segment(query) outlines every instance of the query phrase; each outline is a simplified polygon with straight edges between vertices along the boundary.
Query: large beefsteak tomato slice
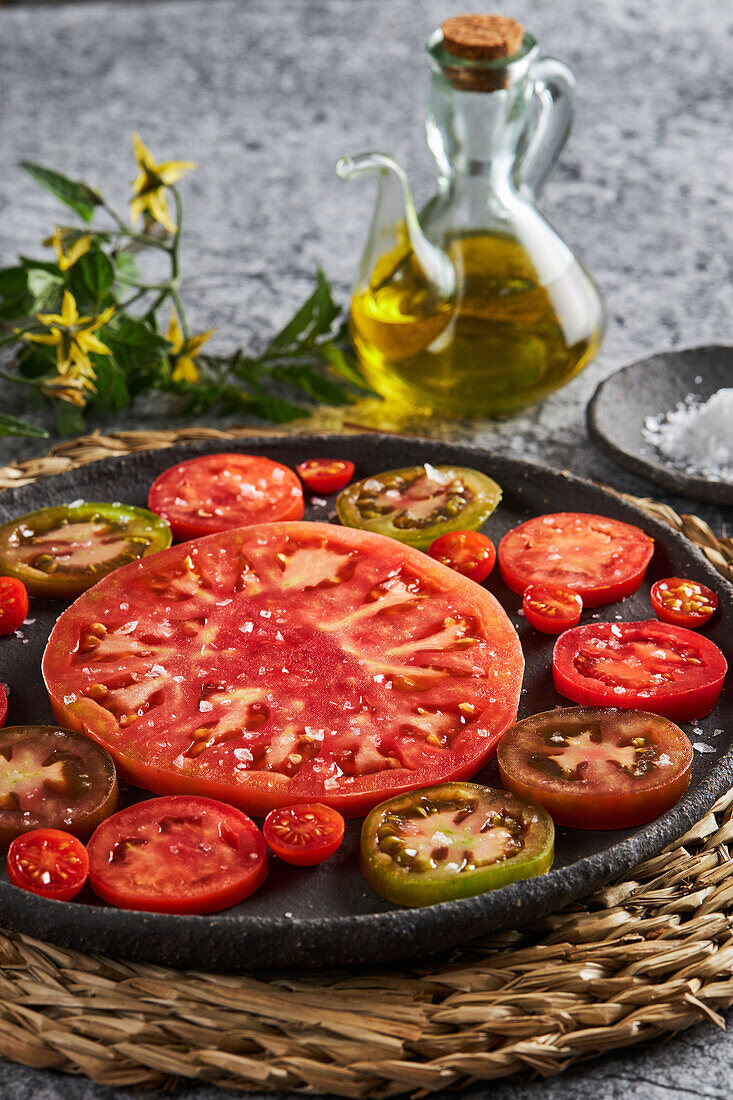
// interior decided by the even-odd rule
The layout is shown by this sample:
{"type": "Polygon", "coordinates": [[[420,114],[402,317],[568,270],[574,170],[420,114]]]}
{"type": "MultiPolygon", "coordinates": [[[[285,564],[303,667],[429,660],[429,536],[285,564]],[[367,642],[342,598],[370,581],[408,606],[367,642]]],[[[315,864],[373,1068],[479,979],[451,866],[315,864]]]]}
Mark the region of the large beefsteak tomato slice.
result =
{"type": "Polygon", "coordinates": [[[500,735],[516,718],[523,668],[521,646],[508,617],[490,593],[418,551],[378,534],[317,523],[284,522],[239,528],[175,547],[116,571],[78,599],[59,619],[44,654],[44,675],[57,720],[93,737],[110,750],[124,778],[157,793],[197,793],[228,801],[255,815],[298,802],[323,802],[356,817],[384,799],[405,790],[474,775],[493,752],[500,735]]]}

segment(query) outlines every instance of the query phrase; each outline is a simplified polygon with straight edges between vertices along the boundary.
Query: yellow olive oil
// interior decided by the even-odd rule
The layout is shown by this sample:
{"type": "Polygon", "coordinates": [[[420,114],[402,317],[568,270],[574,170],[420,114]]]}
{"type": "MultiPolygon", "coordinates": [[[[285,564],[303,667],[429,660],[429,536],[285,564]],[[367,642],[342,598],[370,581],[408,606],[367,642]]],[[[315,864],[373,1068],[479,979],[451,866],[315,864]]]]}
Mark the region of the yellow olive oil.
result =
{"type": "Polygon", "coordinates": [[[595,356],[602,338],[603,310],[597,292],[581,265],[572,256],[561,276],[543,284],[527,252],[516,239],[498,235],[455,236],[446,249],[457,272],[457,292],[450,301],[441,300],[426,279],[408,242],[380,258],[365,289],[355,293],[351,305],[351,333],[364,373],[375,390],[398,406],[457,417],[488,416],[507,412],[538,400],[567,382],[595,356]]]}

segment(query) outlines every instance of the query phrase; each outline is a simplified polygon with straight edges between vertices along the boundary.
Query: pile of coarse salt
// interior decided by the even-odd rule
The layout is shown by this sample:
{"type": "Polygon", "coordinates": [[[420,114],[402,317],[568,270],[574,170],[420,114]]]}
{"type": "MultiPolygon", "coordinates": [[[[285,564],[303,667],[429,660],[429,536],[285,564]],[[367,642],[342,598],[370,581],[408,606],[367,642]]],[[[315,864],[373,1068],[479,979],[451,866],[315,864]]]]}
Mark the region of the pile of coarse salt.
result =
{"type": "Polygon", "coordinates": [[[667,462],[688,474],[719,482],[733,482],[733,388],[721,388],[704,402],[697,396],[690,394],[673,409],[658,416],[647,417],[642,433],[645,439],[654,446],[667,462]]]}

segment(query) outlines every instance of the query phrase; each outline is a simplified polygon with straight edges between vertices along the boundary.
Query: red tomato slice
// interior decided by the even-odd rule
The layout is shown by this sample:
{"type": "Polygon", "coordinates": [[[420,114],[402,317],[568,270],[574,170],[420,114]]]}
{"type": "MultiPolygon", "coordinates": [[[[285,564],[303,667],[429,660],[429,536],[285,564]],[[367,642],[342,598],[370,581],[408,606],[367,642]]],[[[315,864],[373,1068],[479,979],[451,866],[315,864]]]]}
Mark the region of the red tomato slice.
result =
{"type": "Polygon", "coordinates": [[[479,584],[489,576],[496,560],[496,553],[493,542],[478,531],[455,531],[441,535],[431,543],[428,553],[431,557],[479,584]]]}
{"type": "Polygon", "coordinates": [[[296,475],[290,468],[261,456],[234,453],[204,456],[186,461],[164,471],[154,482],[148,496],[148,507],[168,522],[177,540],[186,540],[250,524],[300,519],[304,513],[302,488],[296,475]]]}
{"type": "Polygon", "coordinates": [[[568,512],[539,516],[523,523],[503,537],[498,546],[498,558],[502,578],[509,588],[521,595],[529,584],[549,582],[563,585],[578,593],[586,607],[603,606],[617,601],[633,593],[639,588],[653,553],[653,540],[637,527],[606,517],[583,513],[568,512]]]}
{"type": "Polygon", "coordinates": [[[244,899],[260,886],[267,874],[266,847],[262,835],[252,820],[233,807],[208,798],[179,796],[146,800],[123,809],[106,820],[97,828],[88,845],[90,886],[98,896],[118,908],[182,914],[205,914],[231,907],[244,899]]]}
{"type": "Polygon", "coordinates": [[[490,593],[412,548],[382,535],[320,523],[282,523],[241,528],[167,550],[114,572],[79,598],[57,621],[44,657],[44,674],[54,710],[71,729],[84,730],[110,750],[124,777],[155,793],[199,793],[229,801],[260,817],[276,806],[321,802],[357,817],[388,796],[415,787],[474,775],[491,755],[503,730],[515,720],[523,671],[522,647],[506,614],[490,593]]]}
{"type": "Polygon", "coordinates": [[[0,580],[0,635],[8,635],[19,629],[28,615],[29,605],[29,599],[24,583],[15,577],[2,576],[0,580]]]}
{"type": "Polygon", "coordinates": [[[0,684],[0,727],[4,727],[7,717],[7,696],[5,688],[5,685],[0,684]]]}
{"type": "Polygon", "coordinates": [[[330,857],[339,847],[343,839],[345,824],[343,816],[331,807],[316,803],[274,809],[265,818],[263,829],[264,838],[274,854],[285,862],[299,866],[310,866],[318,864],[330,857]]]}
{"type": "Polygon", "coordinates": [[[623,708],[644,709],[680,722],[692,721],[710,713],[719,698],[727,668],[725,657],[713,642],[686,629],[652,620],[635,622],[597,623],[576,627],[564,633],[555,644],[553,655],[553,678],[557,692],[582,705],[611,705],[623,708]]]}
{"type": "Polygon", "coordinates": [[[7,856],[7,866],[9,879],[15,886],[46,898],[62,901],[68,901],[78,894],[84,885],[89,869],[89,859],[87,851],[79,839],[64,831],[44,828],[26,832],[12,841],[7,856]]]}
{"type": "Polygon", "coordinates": [[[583,607],[582,599],[577,593],[562,585],[546,583],[530,584],[523,594],[522,604],[525,617],[530,625],[538,631],[549,634],[559,634],[578,623],[583,607]]]}
{"type": "Polygon", "coordinates": [[[354,463],[348,460],[330,459],[309,459],[300,464],[296,468],[297,473],[301,480],[312,493],[322,493],[329,494],[339,491],[347,485],[354,475],[355,467],[354,463]]]}
{"type": "Polygon", "coordinates": [[[710,588],[698,582],[677,578],[669,578],[655,582],[650,592],[652,607],[657,615],[662,621],[695,630],[708,622],[718,608],[718,597],[710,588]]]}
{"type": "Polygon", "coordinates": [[[575,828],[612,829],[634,826],[652,820],[675,804],[688,786],[693,755],[692,744],[680,728],[663,717],[642,711],[605,708],[563,708],[528,717],[506,731],[496,754],[503,785],[516,794],[544,807],[558,824],[575,828]]]}

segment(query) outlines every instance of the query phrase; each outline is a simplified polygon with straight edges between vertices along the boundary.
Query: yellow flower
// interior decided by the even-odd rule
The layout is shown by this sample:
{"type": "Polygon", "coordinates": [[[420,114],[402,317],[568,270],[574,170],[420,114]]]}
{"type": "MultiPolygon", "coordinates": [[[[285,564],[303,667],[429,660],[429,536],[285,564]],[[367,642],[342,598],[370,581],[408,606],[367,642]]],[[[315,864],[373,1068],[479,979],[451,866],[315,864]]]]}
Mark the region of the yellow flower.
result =
{"type": "Polygon", "coordinates": [[[196,163],[184,161],[170,161],[157,164],[136,132],[133,137],[136,158],[140,171],[133,184],[134,197],[131,203],[131,215],[134,224],[144,211],[148,211],[151,217],[162,225],[172,234],[176,232],[176,227],[171,218],[165,194],[165,188],[177,182],[188,171],[197,167],[196,163]]]}
{"type": "Polygon", "coordinates": [[[91,248],[92,236],[71,227],[62,227],[56,226],[52,236],[43,241],[44,246],[49,247],[53,246],[56,252],[58,265],[61,271],[65,272],[71,267],[91,248]]]}
{"type": "Polygon", "coordinates": [[[111,354],[110,349],[94,335],[95,331],[108,322],[114,313],[114,307],[110,307],[94,318],[79,316],[77,303],[69,290],[64,292],[61,314],[37,313],[35,318],[49,330],[44,333],[23,333],[23,339],[57,348],[57,370],[59,375],[70,380],[77,380],[90,390],[94,391],[95,369],[89,357],[90,353],[105,355],[111,354]]]}
{"type": "Polygon", "coordinates": [[[170,358],[175,362],[171,378],[175,381],[184,381],[188,383],[198,382],[199,374],[195,359],[202,346],[211,336],[215,330],[211,329],[205,332],[190,336],[186,341],[175,310],[173,310],[166,335],[166,339],[171,345],[170,358]]]}

